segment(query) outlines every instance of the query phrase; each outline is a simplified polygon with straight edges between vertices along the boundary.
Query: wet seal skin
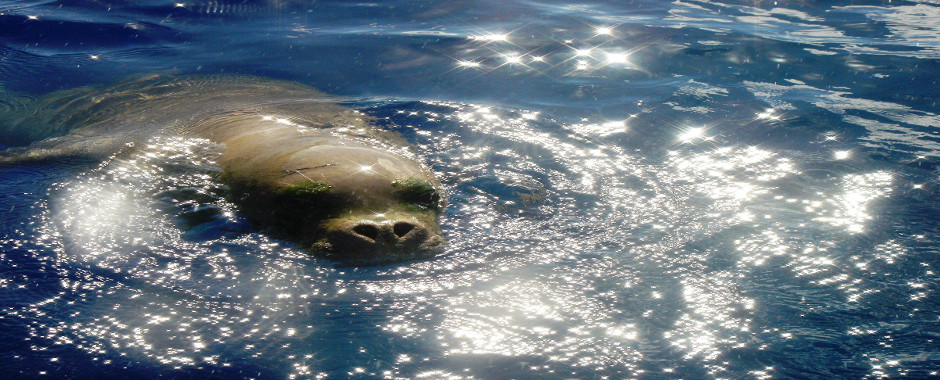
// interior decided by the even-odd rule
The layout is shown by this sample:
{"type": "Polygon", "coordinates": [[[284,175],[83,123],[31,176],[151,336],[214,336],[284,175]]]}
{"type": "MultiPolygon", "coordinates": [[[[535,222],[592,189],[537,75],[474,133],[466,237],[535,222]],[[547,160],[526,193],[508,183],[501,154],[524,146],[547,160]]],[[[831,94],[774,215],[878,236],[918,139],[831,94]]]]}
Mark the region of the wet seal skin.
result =
{"type": "Polygon", "coordinates": [[[0,153],[0,164],[13,165],[26,161],[81,159],[102,160],[156,135],[176,135],[207,139],[224,146],[219,162],[222,169],[221,180],[230,187],[230,197],[255,226],[277,237],[291,241],[315,254],[350,265],[373,265],[431,257],[443,246],[439,218],[443,204],[438,181],[431,172],[409,155],[400,137],[372,126],[366,116],[336,104],[329,96],[297,83],[241,76],[152,76],[103,87],[61,91],[37,99],[30,120],[6,118],[5,124],[21,128],[39,127],[45,123],[64,133],[0,153]],[[63,119],[77,125],[61,125],[63,119]]]}
{"type": "MultiPolygon", "coordinates": [[[[267,228],[272,234],[295,242],[327,258],[359,265],[370,265],[430,257],[440,248],[443,242],[438,221],[441,208],[441,200],[433,177],[414,162],[382,150],[350,144],[336,145],[320,144],[294,152],[281,163],[276,160],[253,161],[250,153],[258,150],[257,144],[265,139],[253,138],[230,143],[223,155],[224,182],[230,185],[232,197],[249,219],[267,228]],[[280,176],[266,176],[273,171],[266,166],[275,163],[280,176]]],[[[289,136],[287,140],[303,140],[305,136],[289,136]]]]}

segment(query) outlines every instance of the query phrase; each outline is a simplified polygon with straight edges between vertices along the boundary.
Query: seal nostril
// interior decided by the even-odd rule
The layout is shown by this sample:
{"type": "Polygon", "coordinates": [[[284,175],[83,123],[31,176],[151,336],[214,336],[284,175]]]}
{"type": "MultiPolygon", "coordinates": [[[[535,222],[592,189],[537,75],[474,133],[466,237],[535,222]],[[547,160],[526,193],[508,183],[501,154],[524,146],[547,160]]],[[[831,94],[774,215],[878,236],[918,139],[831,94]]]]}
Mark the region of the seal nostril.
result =
{"type": "Polygon", "coordinates": [[[377,227],[372,225],[364,224],[360,224],[352,228],[353,231],[358,234],[374,240],[378,237],[379,231],[377,227]]]}
{"type": "Polygon", "coordinates": [[[417,227],[414,224],[405,222],[400,222],[393,225],[393,230],[396,236],[400,238],[404,237],[407,234],[411,231],[417,227]]]}

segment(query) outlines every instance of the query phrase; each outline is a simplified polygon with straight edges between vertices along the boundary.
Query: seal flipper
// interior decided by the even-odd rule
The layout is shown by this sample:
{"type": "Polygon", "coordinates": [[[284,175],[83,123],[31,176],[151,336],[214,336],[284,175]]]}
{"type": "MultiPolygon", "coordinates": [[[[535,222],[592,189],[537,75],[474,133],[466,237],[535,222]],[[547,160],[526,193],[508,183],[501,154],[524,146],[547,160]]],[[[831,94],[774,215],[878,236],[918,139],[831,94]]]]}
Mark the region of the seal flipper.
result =
{"type": "Polygon", "coordinates": [[[83,87],[75,89],[63,90],[36,97],[0,90],[0,151],[0,168],[30,163],[57,161],[77,163],[104,159],[124,149],[133,138],[134,134],[84,128],[90,113],[88,109],[99,103],[90,96],[93,92],[92,87],[83,87]]]}
{"type": "Polygon", "coordinates": [[[70,115],[79,115],[83,108],[88,108],[89,100],[92,89],[87,87],[56,91],[38,97],[0,90],[0,144],[12,147],[22,147],[49,137],[66,135],[73,129],[81,127],[85,124],[70,115]]]}
{"type": "Polygon", "coordinates": [[[129,134],[94,135],[86,133],[73,133],[64,136],[54,137],[39,141],[24,147],[13,147],[0,152],[0,167],[13,166],[30,163],[39,163],[46,162],[75,163],[101,161],[114,155],[133,148],[136,136],[129,134]]]}

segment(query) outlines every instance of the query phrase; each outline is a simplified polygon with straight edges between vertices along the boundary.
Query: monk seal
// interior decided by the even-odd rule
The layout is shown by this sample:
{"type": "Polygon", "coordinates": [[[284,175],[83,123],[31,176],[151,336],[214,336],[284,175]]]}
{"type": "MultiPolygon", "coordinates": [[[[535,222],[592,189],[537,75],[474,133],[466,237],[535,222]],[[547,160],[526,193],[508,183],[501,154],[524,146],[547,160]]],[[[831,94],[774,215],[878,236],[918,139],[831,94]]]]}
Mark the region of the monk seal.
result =
{"type": "Polygon", "coordinates": [[[62,91],[42,96],[17,115],[3,117],[6,139],[30,139],[25,134],[41,131],[54,136],[0,153],[0,161],[8,165],[26,161],[85,158],[98,159],[123,152],[155,135],[175,135],[208,139],[224,147],[218,163],[222,170],[220,178],[230,189],[229,196],[254,225],[330,259],[357,265],[372,265],[433,256],[443,244],[439,221],[442,205],[439,183],[431,171],[409,156],[400,137],[374,126],[366,116],[335,103],[331,97],[298,83],[243,76],[149,76],[102,87],[62,91]]]}

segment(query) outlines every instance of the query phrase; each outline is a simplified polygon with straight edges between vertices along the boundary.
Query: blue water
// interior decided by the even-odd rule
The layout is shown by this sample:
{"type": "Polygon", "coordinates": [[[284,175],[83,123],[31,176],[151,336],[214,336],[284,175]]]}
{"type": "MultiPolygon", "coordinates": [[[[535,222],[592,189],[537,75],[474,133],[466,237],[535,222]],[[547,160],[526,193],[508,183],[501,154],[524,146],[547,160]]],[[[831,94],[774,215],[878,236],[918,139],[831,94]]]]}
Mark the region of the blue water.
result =
{"type": "MultiPolygon", "coordinates": [[[[617,1],[580,3],[540,1],[107,1],[7,1],[0,2],[0,115],[22,117],[32,98],[52,91],[103,84],[145,74],[248,74],[300,82],[341,97],[346,105],[373,116],[384,127],[400,132],[441,179],[448,200],[442,221],[448,248],[438,258],[383,267],[349,268],[318,259],[253,229],[223,197],[207,195],[193,201],[223,211],[212,223],[181,223],[191,210],[160,201],[167,192],[216,194],[211,147],[189,139],[155,140],[130,157],[95,163],[56,162],[0,168],[0,367],[5,377],[340,378],[940,378],[940,299],[938,295],[940,188],[940,6],[933,1],[617,1]]],[[[28,144],[30,132],[1,128],[0,145],[28,144]]]]}

